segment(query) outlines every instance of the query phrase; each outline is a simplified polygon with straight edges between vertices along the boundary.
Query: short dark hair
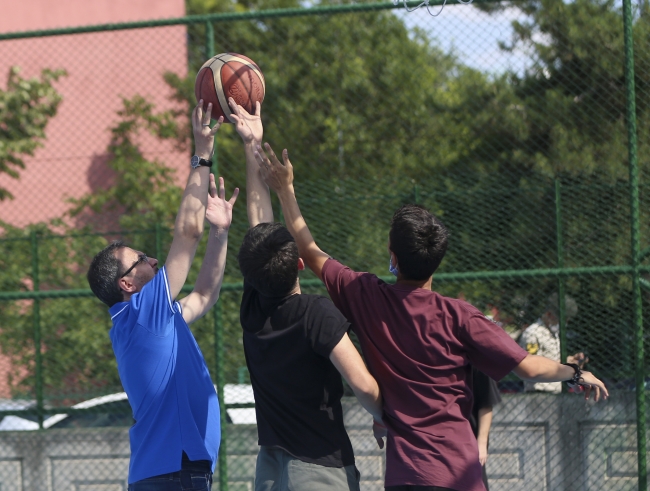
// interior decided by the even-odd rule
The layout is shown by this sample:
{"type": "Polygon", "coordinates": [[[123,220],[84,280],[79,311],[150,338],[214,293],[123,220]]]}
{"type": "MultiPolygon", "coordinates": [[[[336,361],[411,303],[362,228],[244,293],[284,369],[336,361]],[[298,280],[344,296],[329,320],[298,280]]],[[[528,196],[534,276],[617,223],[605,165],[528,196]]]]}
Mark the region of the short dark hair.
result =
{"type": "Polygon", "coordinates": [[[283,296],[288,294],[295,286],[298,276],[298,262],[299,256],[297,244],[287,229],[279,223],[261,223],[249,229],[244,238],[238,254],[239,267],[246,281],[258,291],[267,296],[283,296]]]}
{"type": "Polygon", "coordinates": [[[404,278],[412,280],[424,280],[432,276],[439,266],[446,253],[448,241],[448,231],[439,219],[421,205],[407,204],[398,209],[393,216],[389,235],[390,241],[390,248],[397,258],[399,271],[404,278]]]}
{"type": "Polygon", "coordinates": [[[121,241],[114,241],[95,256],[90,265],[87,275],[87,279],[90,287],[94,294],[104,303],[109,307],[119,302],[123,301],[123,294],[118,285],[118,281],[120,274],[121,265],[115,254],[116,251],[127,246],[121,241]]]}

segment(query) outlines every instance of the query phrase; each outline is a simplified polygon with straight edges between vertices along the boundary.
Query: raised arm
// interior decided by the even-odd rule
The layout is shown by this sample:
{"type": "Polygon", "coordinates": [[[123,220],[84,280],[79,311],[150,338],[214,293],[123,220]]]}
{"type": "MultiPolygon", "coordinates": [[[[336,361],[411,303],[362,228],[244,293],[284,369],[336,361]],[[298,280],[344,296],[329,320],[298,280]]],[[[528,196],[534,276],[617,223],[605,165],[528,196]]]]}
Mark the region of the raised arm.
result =
{"type": "Polygon", "coordinates": [[[246,161],[246,193],[247,213],[250,227],[254,227],[260,223],[273,222],[273,213],[269,189],[262,179],[255,155],[256,147],[260,145],[263,137],[263,127],[261,119],[261,103],[256,102],[255,114],[251,115],[241,106],[236,104],[233,98],[229,98],[229,103],[232,110],[232,118],[236,124],[236,129],[243,141],[246,161]]]}
{"type": "MultiPolygon", "coordinates": [[[[203,231],[206,205],[209,187],[210,168],[205,166],[200,166],[195,169],[191,169],[176,219],[172,243],[165,263],[170,289],[171,298],[175,298],[180,292],[186,280],[200,239],[203,231]]],[[[224,118],[220,118],[213,128],[209,127],[212,105],[208,104],[207,111],[203,113],[203,101],[201,100],[192,112],[192,122],[195,145],[195,155],[206,160],[210,159],[213,153],[214,137],[224,118]]]]}
{"type": "Polygon", "coordinates": [[[205,255],[193,291],[186,297],[181,300],[182,312],[183,317],[188,324],[203,316],[215,304],[218,299],[224,273],[227,253],[228,233],[232,219],[232,210],[240,190],[236,187],[231,198],[226,202],[225,195],[225,187],[223,178],[219,177],[219,189],[217,193],[214,175],[210,175],[210,190],[207,203],[206,218],[210,224],[209,235],[205,255]]]}
{"type": "MultiPolygon", "coordinates": [[[[576,373],[572,367],[560,363],[541,356],[533,355],[528,354],[513,371],[516,375],[525,380],[536,382],[554,382],[571,380],[576,373]]],[[[588,371],[582,371],[580,379],[577,381],[580,386],[585,389],[585,398],[589,398],[590,394],[594,391],[594,399],[598,401],[602,392],[604,398],[608,398],[608,392],[603,382],[598,379],[588,371]]]]}
{"type": "Polygon", "coordinates": [[[282,151],[283,164],[279,161],[269,144],[265,144],[266,152],[258,146],[255,156],[258,163],[261,175],[268,186],[278,194],[287,228],[295,239],[298,246],[300,256],[318,277],[322,279],[322,269],[329,256],[317,246],[301,213],[296,199],[293,184],[293,169],[286,149],[282,151]]]}

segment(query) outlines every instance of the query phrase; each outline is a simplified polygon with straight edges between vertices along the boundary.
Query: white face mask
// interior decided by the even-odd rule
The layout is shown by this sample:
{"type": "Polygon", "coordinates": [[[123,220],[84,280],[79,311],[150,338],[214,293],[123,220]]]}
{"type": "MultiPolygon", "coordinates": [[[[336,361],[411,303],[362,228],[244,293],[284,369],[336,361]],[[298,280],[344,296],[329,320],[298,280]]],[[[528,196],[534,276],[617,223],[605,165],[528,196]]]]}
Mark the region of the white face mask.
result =
{"type": "Polygon", "coordinates": [[[558,334],[559,332],[559,324],[554,324],[550,326],[549,325],[549,330],[554,334],[558,334]]]}

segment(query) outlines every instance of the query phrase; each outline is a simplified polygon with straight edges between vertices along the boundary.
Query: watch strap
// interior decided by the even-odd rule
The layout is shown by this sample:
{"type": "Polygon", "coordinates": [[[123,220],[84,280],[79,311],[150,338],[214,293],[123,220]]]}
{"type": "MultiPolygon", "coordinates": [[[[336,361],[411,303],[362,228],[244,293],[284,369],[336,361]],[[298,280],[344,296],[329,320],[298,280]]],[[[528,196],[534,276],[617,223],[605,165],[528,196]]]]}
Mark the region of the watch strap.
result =
{"type": "Polygon", "coordinates": [[[202,166],[208,167],[212,167],[213,163],[211,160],[207,160],[202,158],[200,158],[196,155],[194,155],[191,159],[191,166],[193,169],[202,166]]]}

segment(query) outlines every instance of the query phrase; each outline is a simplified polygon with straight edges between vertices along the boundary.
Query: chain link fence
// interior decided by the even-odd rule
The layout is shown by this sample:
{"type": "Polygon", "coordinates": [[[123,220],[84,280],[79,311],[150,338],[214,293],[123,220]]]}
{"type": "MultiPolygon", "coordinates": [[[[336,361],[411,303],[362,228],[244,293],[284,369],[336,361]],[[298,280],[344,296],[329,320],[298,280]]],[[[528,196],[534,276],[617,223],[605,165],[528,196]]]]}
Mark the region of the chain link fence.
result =
{"type": "MultiPolygon", "coordinates": [[[[297,199],[320,248],[354,269],[373,272],[389,281],[387,241],[390,218],[400,203],[420,202],[439,216],[451,232],[449,251],[434,279],[434,288],[446,296],[462,297],[497,319],[515,340],[544,313],[550,295],[559,295],[561,358],[582,351],[589,359],[587,367],[608,384],[612,398],[604,403],[585,402],[581,394],[524,392],[523,383],[511,375],[499,383],[503,401],[494,410],[487,470],[493,490],[646,490],[646,349],[649,341],[641,313],[649,311],[650,201],[648,115],[650,76],[650,31],[645,3],[628,12],[634,27],[634,74],[625,68],[632,55],[625,48],[623,13],[615,2],[583,0],[568,3],[547,0],[510,3],[480,2],[473,5],[446,5],[437,18],[422,8],[411,13],[390,4],[277,5],[254,12],[231,11],[155,22],[0,35],[2,67],[21,66],[0,95],[22,92],[59,112],[24,113],[19,128],[40,117],[45,133],[22,136],[0,122],[0,144],[31,137],[44,147],[14,169],[19,181],[0,173],[0,186],[15,198],[0,201],[0,336],[1,358],[0,482],[3,489],[126,489],[129,453],[127,428],[132,422],[108,336],[110,317],[86,287],[85,272],[93,254],[116,237],[164,261],[191,149],[187,115],[193,102],[194,73],[211,54],[232,51],[248,55],[263,69],[267,90],[263,108],[266,138],[276,149],[287,148],[295,170],[297,199]],[[56,90],[62,101],[35,88],[32,76],[56,90]],[[52,83],[40,75],[42,69],[63,70],[52,83]],[[626,103],[633,87],[625,80],[636,82],[635,108],[626,103]]],[[[225,429],[214,488],[235,491],[252,489],[257,443],[254,407],[243,351],[239,313],[241,278],[235,258],[247,226],[244,199],[235,206],[224,285],[218,306],[192,328],[217,386],[225,429]]],[[[353,443],[364,490],[383,489],[384,455],[374,444],[368,417],[348,391],[344,401],[346,424],[353,443]]],[[[242,144],[230,124],[217,135],[217,164],[228,190],[246,184],[242,144]]],[[[311,272],[302,274],[301,283],[305,292],[327,294],[311,272]]],[[[1,155],[4,163],[27,152],[21,147],[1,155]]],[[[24,102],[11,109],[14,114],[37,105],[24,102]]]]}

